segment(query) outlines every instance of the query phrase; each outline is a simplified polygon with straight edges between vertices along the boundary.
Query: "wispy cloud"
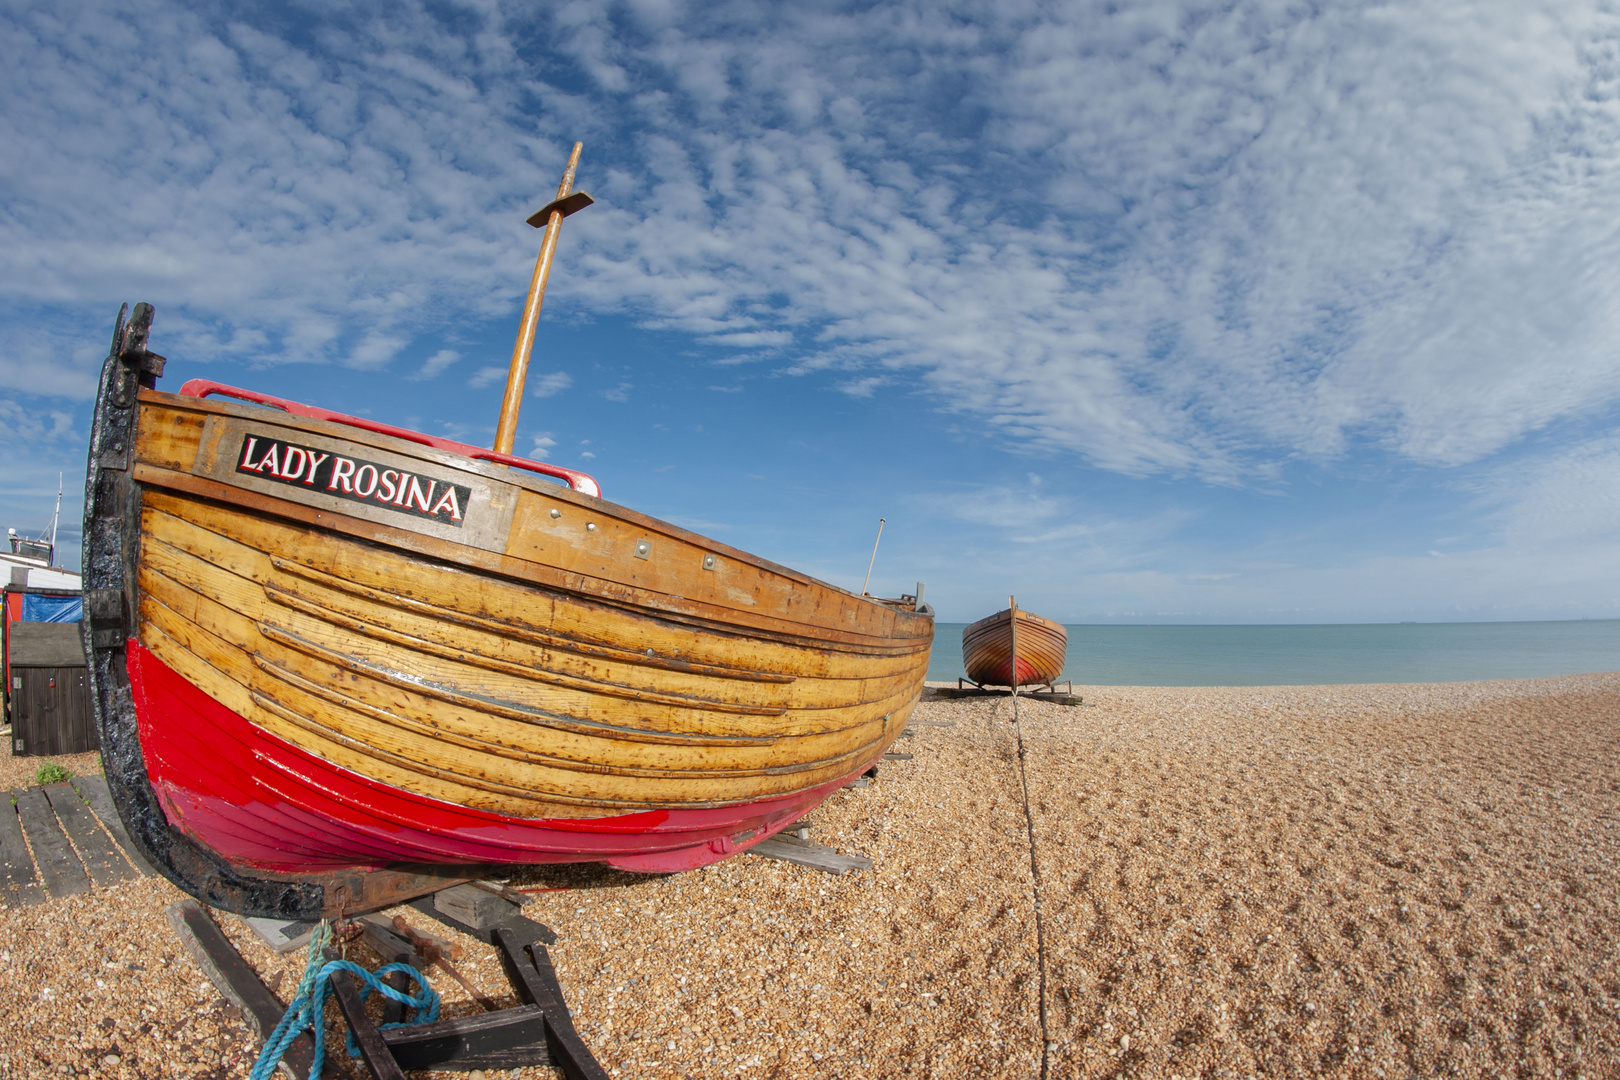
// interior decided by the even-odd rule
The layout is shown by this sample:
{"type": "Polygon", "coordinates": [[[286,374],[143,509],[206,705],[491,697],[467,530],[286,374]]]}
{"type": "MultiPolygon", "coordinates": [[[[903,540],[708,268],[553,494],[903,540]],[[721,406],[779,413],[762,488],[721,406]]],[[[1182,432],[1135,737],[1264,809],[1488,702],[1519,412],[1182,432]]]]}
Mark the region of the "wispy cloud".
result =
{"type": "Polygon", "coordinates": [[[572,377],[567,372],[559,371],[542,375],[532,380],[532,395],[537,398],[546,398],[554,396],[571,387],[573,383],[572,377]]]}
{"type": "MultiPolygon", "coordinates": [[[[1614,62],[1620,15],[1598,6],[1439,1],[1422,5],[1210,5],[1198,0],[1022,5],[898,3],[833,9],[808,5],[572,2],[562,6],[309,10],[295,32],[274,16],[152,0],[85,0],[68,19],[43,2],[0,10],[1,115],[0,401],[52,447],[39,407],[87,400],[119,300],[157,302],[163,351],[198,363],[348,365],[427,381],[481,353],[463,324],[514,318],[538,238],[520,219],[546,196],[575,137],[588,143],[579,179],[599,204],[569,221],[546,313],[625,318],[716,364],[807,382],[854,415],[900,388],[1058,474],[1080,461],[1123,475],[1278,489],[1301,463],[1408,467],[1473,478],[1489,537],[1412,548],[1412,562],[1345,562],[1345,596],[1361,572],[1458,588],[1523,547],[1557,543],[1601,579],[1620,512],[1620,446],[1569,440],[1620,404],[1620,115],[1614,62]]],[[[1098,586],[1166,598],[1195,579],[1210,598],[1254,590],[1257,571],[1198,566],[1192,576],[1125,562],[1123,536],[1163,537],[1178,511],[1082,508],[1055,483],[1022,489],[975,485],[976,508],[940,518],[1004,533],[1005,543],[1089,551],[1116,576],[1098,586]]],[[[613,403],[664,384],[626,363],[600,384],[613,403]]],[[[465,383],[479,389],[504,378],[505,365],[476,367],[465,383]]],[[[572,387],[559,371],[532,381],[537,397],[572,387]]]]}
{"type": "Polygon", "coordinates": [[[411,378],[418,381],[423,381],[431,379],[441,374],[459,359],[459,353],[445,348],[433,354],[411,378]]]}
{"type": "MultiPolygon", "coordinates": [[[[1362,443],[1441,465],[1476,460],[1564,416],[1590,412],[1620,396],[1620,231],[1610,210],[1620,189],[1605,51],[1617,32],[1612,14],[1525,4],[1198,10],[1192,3],[1046,9],[888,5],[850,13],[750,4],[723,15],[675,3],[660,18],[601,2],[546,11],[479,9],[452,26],[427,7],[345,18],[299,38],[159,3],[88,10],[70,21],[14,10],[0,25],[8,55],[28,57],[0,74],[7,146],[4,290],[18,301],[78,311],[131,291],[184,306],[180,343],[194,354],[218,353],[244,331],[263,339],[257,358],[383,365],[445,310],[504,315],[516,303],[532,237],[510,221],[538,199],[575,134],[592,140],[581,178],[601,203],[569,224],[570,272],[552,294],[726,346],[787,353],[798,372],[849,371],[836,385],[864,397],[904,370],[948,407],[977,413],[1016,440],[1079,454],[1113,471],[1256,478],[1290,457],[1331,457],[1362,443]],[[164,62],[113,71],[96,58],[132,51],[164,62]]],[[[83,376],[58,382],[57,391],[84,394],[83,376]]]]}
{"type": "Polygon", "coordinates": [[[1620,534],[1620,436],[1601,436],[1497,466],[1463,484],[1476,493],[1502,541],[1520,550],[1531,551],[1568,543],[1612,543],[1620,534]]]}
{"type": "Polygon", "coordinates": [[[37,449],[50,443],[76,447],[85,440],[86,434],[75,426],[73,416],[65,410],[32,408],[11,400],[0,398],[0,447],[5,447],[10,454],[26,456],[30,448],[37,449]]]}
{"type": "Polygon", "coordinates": [[[838,384],[838,390],[852,397],[861,398],[871,398],[875,391],[889,382],[889,377],[879,375],[877,376],[867,376],[838,384]]]}

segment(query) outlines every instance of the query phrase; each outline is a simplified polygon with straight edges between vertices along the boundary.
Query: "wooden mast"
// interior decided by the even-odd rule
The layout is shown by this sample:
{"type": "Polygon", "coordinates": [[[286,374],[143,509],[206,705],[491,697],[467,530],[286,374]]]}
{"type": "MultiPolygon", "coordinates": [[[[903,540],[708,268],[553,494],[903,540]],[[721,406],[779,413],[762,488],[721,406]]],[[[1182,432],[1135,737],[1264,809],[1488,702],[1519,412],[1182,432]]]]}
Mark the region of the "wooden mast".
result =
{"type": "Polygon", "coordinates": [[[515,443],[518,417],[539,314],[563,218],[592,203],[591,196],[582,192],[572,194],[572,187],[583,144],[576,141],[554,200],[528,219],[529,224],[546,230],[531,280],[519,333],[511,360],[493,448],[497,453],[512,454],[515,443]]]}

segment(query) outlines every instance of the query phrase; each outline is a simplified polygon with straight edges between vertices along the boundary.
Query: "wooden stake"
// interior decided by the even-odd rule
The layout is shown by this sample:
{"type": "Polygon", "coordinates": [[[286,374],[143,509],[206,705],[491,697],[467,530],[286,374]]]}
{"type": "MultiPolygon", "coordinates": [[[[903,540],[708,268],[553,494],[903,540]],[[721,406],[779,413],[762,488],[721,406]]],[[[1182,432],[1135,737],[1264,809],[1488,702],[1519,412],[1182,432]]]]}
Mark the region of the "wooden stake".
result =
{"type": "MultiPolygon", "coordinates": [[[[515,443],[518,416],[539,315],[564,213],[561,209],[552,209],[531,281],[519,333],[511,360],[493,448],[497,453],[512,454],[515,443]]],[[[583,143],[575,143],[558,191],[557,200],[561,200],[570,194],[583,143]]]]}

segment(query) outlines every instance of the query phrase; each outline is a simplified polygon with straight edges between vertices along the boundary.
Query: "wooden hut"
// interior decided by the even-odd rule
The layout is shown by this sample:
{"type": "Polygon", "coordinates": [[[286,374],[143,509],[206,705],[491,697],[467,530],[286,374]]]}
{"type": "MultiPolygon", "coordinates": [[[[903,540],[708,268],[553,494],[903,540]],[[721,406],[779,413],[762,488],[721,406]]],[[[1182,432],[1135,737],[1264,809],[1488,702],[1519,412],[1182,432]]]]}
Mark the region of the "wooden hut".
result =
{"type": "Polygon", "coordinates": [[[8,691],[12,709],[12,749],[14,756],[43,756],[79,753],[99,749],[99,739],[90,709],[85,656],[78,623],[19,622],[10,624],[7,643],[10,683],[8,691]]]}

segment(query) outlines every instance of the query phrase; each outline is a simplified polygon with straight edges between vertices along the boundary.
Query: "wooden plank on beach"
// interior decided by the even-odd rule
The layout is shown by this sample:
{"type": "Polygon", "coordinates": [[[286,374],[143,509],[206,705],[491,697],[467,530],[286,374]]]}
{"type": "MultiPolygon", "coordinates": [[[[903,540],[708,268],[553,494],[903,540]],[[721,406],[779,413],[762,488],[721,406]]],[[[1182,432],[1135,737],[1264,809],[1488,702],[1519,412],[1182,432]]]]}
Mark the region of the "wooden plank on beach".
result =
{"type": "Polygon", "coordinates": [[[113,804],[105,777],[99,773],[76,778],[71,782],[106,828],[118,842],[126,856],[137,871],[144,876],[156,876],[156,872],[134,846],[113,804]]]}
{"type": "Polygon", "coordinates": [[[10,906],[28,906],[42,902],[46,895],[40,886],[33,862],[25,844],[15,804],[17,792],[6,793],[0,804],[0,901],[10,906]]]}
{"type": "MultiPolygon", "coordinates": [[[[341,1011],[349,1026],[351,1034],[371,1074],[378,1080],[405,1080],[401,1069],[365,1008],[354,976],[346,971],[338,971],[331,977],[330,984],[341,1011]]],[[[324,954],[326,960],[331,961],[341,958],[337,950],[329,948],[324,954]]]]}
{"type": "Polygon", "coordinates": [[[416,897],[406,903],[424,914],[473,937],[494,944],[496,932],[503,927],[509,929],[526,943],[535,940],[548,944],[554,944],[558,938],[549,927],[529,919],[515,911],[492,926],[481,928],[462,922],[453,915],[438,908],[432,895],[416,897]]]}
{"type": "Polygon", "coordinates": [[[429,966],[408,940],[396,932],[389,920],[379,915],[371,914],[362,916],[356,921],[362,932],[362,940],[386,963],[403,962],[418,970],[424,970],[429,966]]]}
{"type": "Polygon", "coordinates": [[[578,1034],[545,945],[537,941],[527,943],[510,928],[502,927],[492,931],[503,969],[514,989],[525,1003],[537,1006],[544,1014],[547,1050],[552,1064],[563,1073],[566,1080],[609,1080],[608,1074],[597,1061],[578,1034]]]}
{"type": "Polygon", "coordinates": [[[886,752],[883,756],[884,760],[908,761],[913,759],[914,755],[912,753],[900,752],[886,752]]]}
{"type": "Polygon", "coordinates": [[[520,912],[520,906],[495,892],[468,883],[435,892],[433,898],[436,910],[450,915],[460,923],[472,926],[479,930],[488,930],[503,923],[507,918],[520,912]]]}
{"type": "MultiPolygon", "coordinates": [[[[238,1010],[262,1043],[280,1021],[286,1009],[241,956],[210,916],[193,900],[189,898],[166,907],[165,915],[188,953],[221,994],[238,1010]]],[[[313,1059],[313,1038],[306,1032],[292,1040],[279,1066],[281,1073],[298,1080],[308,1076],[313,1059]]],[[[324,1072],[336,1075],[336,1070],[329,1060],[324,1072]]]]}
{"type": "Polygon", "coordinates": [[[543,1011],[537,1005],[522,1005],[491,1013],[485,1013],[422,1024],[383,1029],[381,1035],[400,1067],[406,1070],[453,1069],[457,1071],[514,1069],[532,1065],[550,1064],[543,1011]]]}
{"type": "Polygon", "coordinates": [[[853,870],[869,870],[873,865],[873,860],[864,857],[840,855],[833,848],[811,843],[793,836],[778,834],[747,849],[747,853],[841,875],[853,870]]]}
{"type": "Polygon", "coordinates": [[[51,808],[41,788],[34,787],[16,793],[18,817],[33,853],[46,890],[53,899],[87,892],[90,888],[90,880],[51,808]]]}
{"type": "Polygon", "coordinates": [[[43,793],[72,842],[94,885],[109,886],[137,876],[107,833],[100,827],[94,814],[75,790],[67,782],[45,786],[43,793]]]}
{"type": "MultiPolygon", "coordinates": [[[[1084,702],[1081,696],[1061,692],[1021,690],[1018,697],[1066,706],[1078,706],[1084,702]]],[[[934,688],[933,692],[939,697],[948,699],[990,697],[1008,697],[1010,692],[1003,690],[971,688],[934,688]]],[[[912,723],[928,723],[928,721],[912,721],[912,723]]],[[[933,723],[944,723],[935,720],[933,723]]]]}

